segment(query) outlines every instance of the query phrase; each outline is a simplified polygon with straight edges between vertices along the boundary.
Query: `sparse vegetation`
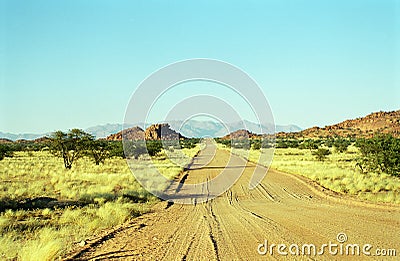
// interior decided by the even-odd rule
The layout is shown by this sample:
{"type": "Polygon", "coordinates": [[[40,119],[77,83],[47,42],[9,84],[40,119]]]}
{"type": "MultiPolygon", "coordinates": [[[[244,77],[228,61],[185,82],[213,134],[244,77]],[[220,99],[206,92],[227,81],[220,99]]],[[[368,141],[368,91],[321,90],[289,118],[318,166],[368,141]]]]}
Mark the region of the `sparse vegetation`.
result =
{"type": "Polygon", "coordinates": [[[318,140],[308,139],[303,141],[299,144],[298,148],[303,149],[309,149],[310,151],[313,150],[318,149],[319,145],[321,144],[321,140],[318,140]]]}
{"type": "MultiPolygon", "coordinates": [[[[122,142],[109,142],[110,158],[101,165],[96,165],[91,155],[81,154],[80,161],[73,161],[74,167],[68,169],[63,166],[64,159],[60,157],[55,157],[48,151],[16,151],[13,158],[6,158],[0,162],[0,259],[37,260],[53,260],[69,251],[74,245],[107,229],[122,223],[131,218],[149,211],[152,205],[158,202],[157,198],[147,192],[135,179],[121,154],[122,142]]],[[[153,163],[163,175],[173,178],[180,173],[183,167],[177,166],[161,152],[153,159],[153,163]]],[[[147,171],[147,162],[143,160],[135,160],[135,171],[147,171]]],[[[189,157],[193,157],[199,149],[199,145],[189,149],[182,149],[183,153],[189,157]]],[[[178,157],[179,153],[171,155],[178,157]]]]}
{"type": "Polygon", "coordinates": [[[185,139],[180,141],[180,144],[181,148],[185,148],[190,149],[196,147],[197,145],[200,141],[200,139],[198,138],[192,138],[188,139],[185,139]]]}
{"type": "Polygon", "coordinates": [[[342,138],[338,138],[333,140],[332,144],[336,151],[342,153],[347,151],[348,147],[351,143],[350,140],[342,138]]]}
{"type": "Polygon", "coordinates": [[[299,146],[299,141],[296,139],[278,139],[276,142],[276,148],[298,148],[299,146]]]}
{"type": "MultiPolygon", "coordinates": [[[[310,140],[300,140],[296,141],[287,139],[278,139],[276,144],[284,144],[283,148],[276,148],[271,167],[278,170],[307,177],[317,182],[323,186],[337,192],[353,195],[363,199],[374,201],[400,203],[400,179],[387,172],[377,171],[371,169],[360,171],[358,164],[363,154],[359,148],[361,140],[359,140],[357,146],[349,145],[345,151],[341,152],[335,149],[329,156],[322,161],[315,161],[315,150],[306,149],[311,144],[310,140]],[[305,141],[307,145],[301,146],[305,141]],[[297,149],[295,144],[299,144],[297,149]]],[[[392,138],[386,137],[386,141],[377,142],[380,138],[369,140],[362,140],[362,142],[375,144],[376,143],[380,144],[381,157],[385,155],[391,159],[391,162],[399,162],[394,159],[399,157],[400,153],[393,155],[398,147],[398,143],[392,138]],[[392,144],[390,150],[387,144],[392,144]]],[[[233,152],[244,157],[248,156],[249,161],[258,162],[261,151],[252,149],[249,152],[242,149],[234,149],[233,152]]],[[[331,151],[327,149],[330,141],[332,147],[335,140],[334,138],[316,140],[312,143],[322,146],[317,151],[322,149],[331,151]]],[[[224,140],[218,147],[232,150],[224,144],[229,142],[224,140]]],[[[347,139],[345,143],[351,143],[355,139],[347,139]]],[[[373,149],[373,157],[378,150],[373,149]]],[[[259,164],[264,164],[264,162],[259,162],[259,164]]]]}

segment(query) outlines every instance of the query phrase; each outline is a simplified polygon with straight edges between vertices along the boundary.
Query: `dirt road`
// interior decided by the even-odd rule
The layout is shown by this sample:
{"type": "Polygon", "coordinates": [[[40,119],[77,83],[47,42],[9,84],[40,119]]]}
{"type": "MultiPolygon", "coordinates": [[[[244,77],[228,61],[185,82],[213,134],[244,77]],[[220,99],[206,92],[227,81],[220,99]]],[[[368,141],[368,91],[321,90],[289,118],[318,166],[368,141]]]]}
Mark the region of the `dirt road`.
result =
{"type": "MultiPolygon", "coordinates": [[[[246,166],[244,173],[231,189],[217,198],[206,203],[191,205],[168,204],[163,202],[157,206],[154,212],[140,217],[91,245],[86,246],[82,252],[75,257],[84,260],[119,259],[138,260],[267,260],[273,259],[310,260],[368,259],[367,253],[371,254],[370,260],[385,259],[376,252],[394,255],[391,249],[396,249],[397,259],[400,255],[400,208],[395,206],[368,204],[346,198],[328,194],[313,186],[311,182],[291,175],[270,170],[263,182],[255,190],[249,190],[248,185],[255,166],[234,155],[235,165],[246,166]],[[357,246],[348,244],[358,244],[361,254],[352,256],[352,249],[357,253],[357,246]],[[270,247],[274,244],[282,244],[279,248],[276,246],[270,247]],[[311,244],[316,246],[315,253],[311,244]]],[[[205,168],[190,170],[185,182],[195,183],[216,176],[226,164],[230,153],[218,149],[214,158],[205,168]]],[[[194,166],[204,163],[213,147],[210,145],[196,158],[194,166]]]]}

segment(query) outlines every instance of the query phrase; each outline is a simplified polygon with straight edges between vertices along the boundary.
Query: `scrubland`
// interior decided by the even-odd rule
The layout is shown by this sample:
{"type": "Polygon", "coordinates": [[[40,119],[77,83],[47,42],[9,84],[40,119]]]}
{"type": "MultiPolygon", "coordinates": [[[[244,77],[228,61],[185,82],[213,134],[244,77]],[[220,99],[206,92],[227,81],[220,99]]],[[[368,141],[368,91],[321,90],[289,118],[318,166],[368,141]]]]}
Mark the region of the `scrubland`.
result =
{"type": "MultiPolygon", "coordinates": [[[[106,160],[104,164],[96,165],[88,158],[84,157],[75,162],[71,170],[64,169],[62,158],[58,158],[46,151],[38,152],[16,152],[12,158],[6,158],[0,162],[0,259],[37,260],[52,260],[64,254],[78,243],[103,231],[149,211],[160,200],[146,191],[135,179],[125,159],[115,157],[106,160]]],[[[164,151],[152,159],[154,166],[166,177],[173,178],[180,174],[182,167],[171,161],[171,158],[184,164],[200,150],[200,144],[194,148],[181,150],[187,156],[182,159],[182,154],[169,152],[167,157],[164,151]]],[[[145,160],[135,160],[136,171],[147,169],[149,163],[145,160]]]]}
{"type": "MultiPolygon", "coordinates": [[[[377,173],[371,172],[363,174],[357,166],[357,160],[360,156],[358,148],[350,145],[346,152],[340,153],[334,149],[330,149],[332,153],[323,161],[317,161],[311,150],[294,148],[277,148],[274,152],[271,167],[277,170],[293,174],[304,176],[315,181],[324,187],[337,192],[352,195],[361,199],[378,202],[383,202],[400,203],[400,178],[384,173],[377,173]]],[[[248,151],[241,149],[233,149],[233,153],[247,157],[250,161],[257,162],[262,165],[266,165],[267,162],[259,162],[260,150],[252,150],[248,151]]],[[[218,147],[230,150],[223,145],[219,144],[218,147]]]]}

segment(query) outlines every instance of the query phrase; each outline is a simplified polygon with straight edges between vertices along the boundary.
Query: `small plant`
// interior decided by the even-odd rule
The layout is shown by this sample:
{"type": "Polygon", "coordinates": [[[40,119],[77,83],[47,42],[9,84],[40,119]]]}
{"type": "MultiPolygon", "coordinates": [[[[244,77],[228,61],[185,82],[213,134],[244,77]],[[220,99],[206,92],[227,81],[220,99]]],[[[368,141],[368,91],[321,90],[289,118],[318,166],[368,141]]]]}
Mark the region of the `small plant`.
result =
{"type": "Polygon", "coordinates": [[[324,161],[327,157],[327,156],[331,154],[330,150],[325,148],[318,148],[317,150],[312,152],[312,153],[316,158],[319,161],[324,161]]]}

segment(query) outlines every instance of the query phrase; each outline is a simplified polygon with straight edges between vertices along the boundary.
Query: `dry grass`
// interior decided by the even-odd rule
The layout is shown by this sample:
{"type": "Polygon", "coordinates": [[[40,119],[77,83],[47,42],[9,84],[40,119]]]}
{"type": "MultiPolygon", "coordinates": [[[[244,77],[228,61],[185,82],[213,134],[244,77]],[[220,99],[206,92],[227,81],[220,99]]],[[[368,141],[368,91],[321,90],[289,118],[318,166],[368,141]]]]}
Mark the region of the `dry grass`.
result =
{"type": "MultiPolygon", "coordinates": [[[[69,251],[75,244],[104,230],[122,223],[133,217],[148,212],[158,199],[144,190],[136,180],[124,159],[116,158],[106,160],[105,164],[97,166],[88,159],[84,158],[76,162],[71,170],[66,170],[63,166],[62,159],[56,158],[47,152],[39,152],[29,153],[19,152],[12,158],[6,158],[0,162],[0,205],[12,202],[16,204],[22,200],[43,197],[50,197],[58,200],[58,203],[66,203],[67,207],[44,208],[40,207],[27,210],[6,210],[0,214],[0,259],[37,260],[53,260],[69,251]]],[[[179,174],[182,169],[162,154],[155,158],[153,162],[157,169],[167,177],[172,178],[179,174]]],[[[183,151],[189,158],[181,159],[182,163],[188,161],[201,147],[183,151]]],[[[137,161],[137,168],[146,174],[148,161],[137,161]]],[[[177,161],[181,155],[176,155],[177,161]]]]}
{"type": "MultiPolygon", "coordinates": [[[[289,173],[301,175],[311,179],[317,182],[323,186],[337,192],[354,195],[360,198],[372,201],[383,202],[400,203],[400,179],[387,174],[367,173],[361,173],[356,166],[356,159],[360,156],[357,148],[350,146],[348,152],[344,153],[339,153],[331,149],[332,154],[328,156],[326,160],[322,162],[315,159],[310,150],[290,148],[286,149],[275,149],[274,155],[271,167],[275,169],[289,173]]],[[[261,151],[254,150],[250,150],[248,157],[250,161],[257,162],[261,151]]],[[[234,153],[242,156],[247,154],[246,151],[235,149],[234,153]]],[[[261,164],[265,164],[265,162],[259,162],[261,164]]]]}

